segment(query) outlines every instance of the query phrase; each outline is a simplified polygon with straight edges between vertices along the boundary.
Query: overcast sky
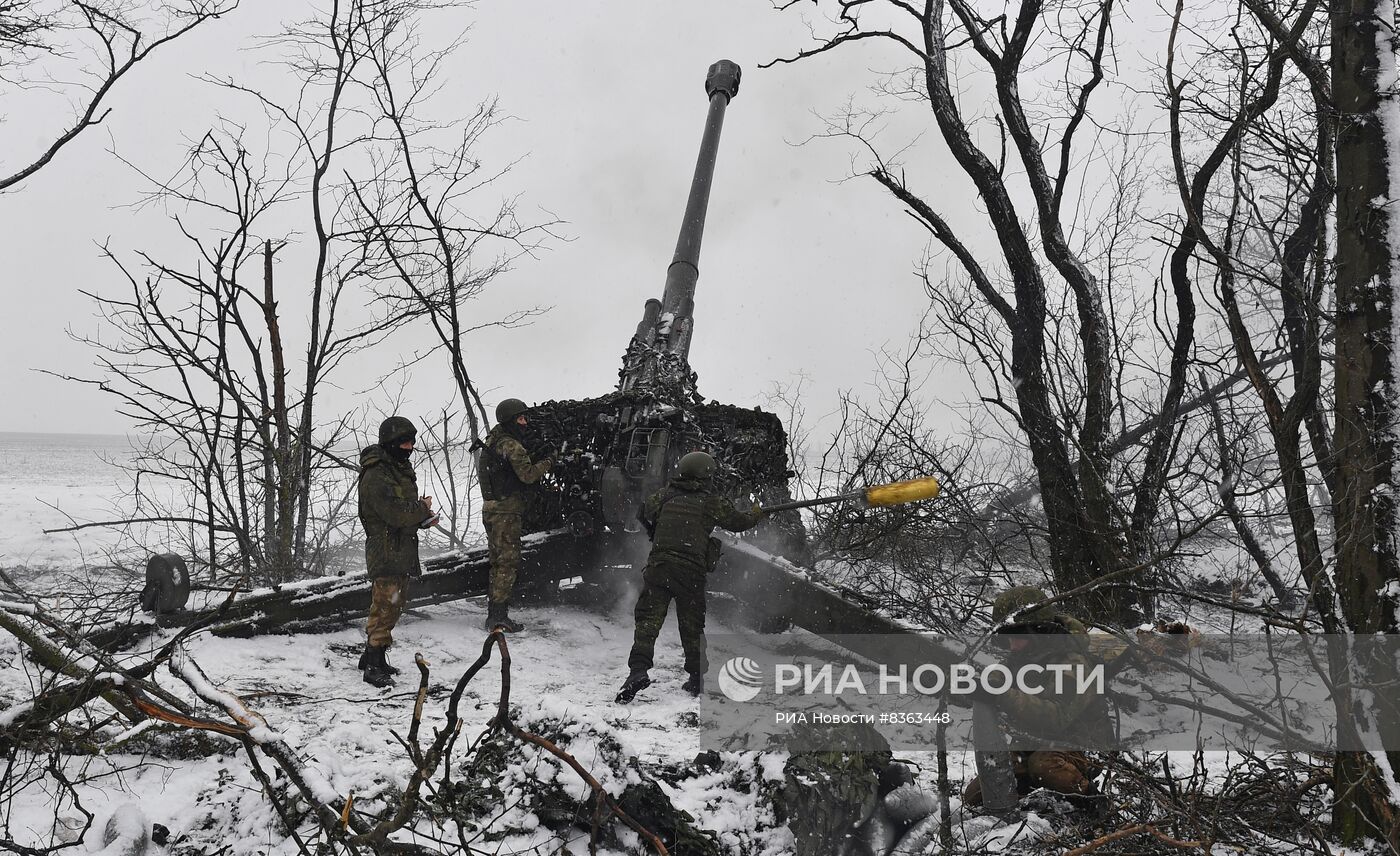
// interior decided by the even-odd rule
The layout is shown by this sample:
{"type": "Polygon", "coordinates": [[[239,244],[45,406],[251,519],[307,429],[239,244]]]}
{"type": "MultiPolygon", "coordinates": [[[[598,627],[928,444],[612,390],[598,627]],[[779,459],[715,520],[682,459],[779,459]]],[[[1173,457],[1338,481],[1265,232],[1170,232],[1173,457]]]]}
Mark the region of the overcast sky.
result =
{"type": "MultiPolygon", "coordinates": [[[[523,216],[557,216],[567,237],[499,279],[476,310],[482,317],[536,304],[552,308],[529,328],[478,334],[467,348],[489,405],[509,395],[532,401],[596,396],[613,390],[619,359],[648,297],[659,296],[674,245],[705,114],[704,73],[711,61],[728,57],[743,66],[742,90],[728,110],[700,266],[692,360],[704,396],[735,404],[760,404],[774,382],[809,374],[809,407],[814,414],[833,406],[838,390],[868,385],[881,347],[902,348],[926,304],[914,271],[926,244],[926,234],[870,179],[845,180],[860,159],[846,140],[803,141],[851,97],[863,98],[877,71],[895,66],[889,53],[855,50],[764,71],[758,64],[809,43],[802,17],[774,12],[765,0],[709,0],[703,4],[644,0],[486,0],[452,14],[453,23],[473,28],[449,75],[465,106],[495,94],[512,119],[491,136],[488,158],[524,157],[499,190],[520,194],[523,216]]],[[[81,288],[103,291],[122,285],[97,249],[178,248],[160,211],[129,209],[144,185],[108,148],[157,175],[175,168],[182,149],[209,126],[219,93],[189,76],[198,71],[264,80],[252,36],[273,32],[292,3],[245,0],[242,8],[125,80],[105,126],[84,136],[20,189],[0,197],[0,245],[5,261],[6,308],[0,315],[1,431],[121,432],[128,427],[101,394],[39,374],[34,369],[91,374],[92,353],[67,338],[64,331],[101,332],[81,288]]],[[[47,92],[0,102],[0,170],[14,165],[64,119],[63,102],[47,92]]],[[[973,215],[971,196],[935,152],[914,165],[950,220],[973,215]]],[[[404,409],[409,415],[434,411],[450,401],[447,371],[431,361],[415,368],[404,409]]],[[[375,367],[359,364],[327,407],[379,406],[361,395],[375,367]]],[[[388,363],[414,346],[406,337],[375,358],[388,363]]]]}

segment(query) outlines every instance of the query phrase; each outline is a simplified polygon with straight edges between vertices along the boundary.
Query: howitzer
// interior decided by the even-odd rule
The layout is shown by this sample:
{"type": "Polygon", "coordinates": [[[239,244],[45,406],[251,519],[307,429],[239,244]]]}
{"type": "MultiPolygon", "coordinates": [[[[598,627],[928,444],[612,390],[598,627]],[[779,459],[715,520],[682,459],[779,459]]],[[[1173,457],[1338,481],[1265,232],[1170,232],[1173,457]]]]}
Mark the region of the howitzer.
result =
{"type": "Polygon", "coordinates": [[[699,273],[699,258],[721,131],[727,106],[738,93],[741,71],[738,64],[722,59],[710,67],[705,84],[709,107],[700,149],[673,258],[668,268],[662,300],[649,299],[644,306],[643,315],[624,361],[618,389],[623,392],[651,384],[681,386],[689,379],[688,362],[693,325],[694,300],[699,273]]]}
{"type": "MultiPolygon", "coordinates": [[[[592,556],[592,569],[581,576],[606,584],[618,568],[632,566],[646,554],[646,539],[636,514],[645,498],[662,486],[682,454],[699,448],[710,452],[719,464],[714,481],[717,491],[772,504],[790,500],[786,434],[777,416],[759,410],[703,401],[697,390],[697,377],[689,365],[701,246],[726,108],[739,92],[740,66],[723,59],[710,66],[704,83],[708,108],[699,151],[672,260],[667,270],[661,298],[646,299],[641,320],[624,354],[615,392],[593,399],[545,402],[528,409],[529,436],[522,438],[533,450],[549,445],[560,451],[553,469],[528,496],[523,526],[526,535],[544,539],[523,554],[518,586],[550,588],[556,580],[581,575],[576,562],[558,562],[565,553],[592,556]]],[[[771,549],[797,561],[804,558],[805,538],[799,515],[791,512],[773,516],[758,534],[771,549]]],[[[454,568],[475,569],[481,557],[465,550],[457,556],[429,562],[427,579],[454,568]]],[[[444,597],[477,595],[475,583],[459,585],[434,582],[444,597]]],[[[283,614],[280,593],[271,593],[260,615],[283,614]]],[[[354,598],[337,596],[335,608],[321,600],[327,610],[348,610],[354,598]]],[[[309,606],[310,618],[323,606],[309,606]]],[[[167,622],[184,620],[179,616],[165,616],[167,622]]]]}
{"type": "MultiPolygon", "coordinates": [[[[791,563],[805,561],[805,533],[790,500],[786,433],[776,414],[705,400],[699,394],[690,362],[700,250],[725,111],[738,92],[739,67],[723,60],[711,66],[704,85],[709,104],[701,146],[675,250],[661,298],[646,300],[640,321],[624,355],[615,391],[594,399],[544,402],[526,410],[533,436],[526,445],[551,445],[560,453],[552,470],[528,499],[518,589],[547,588],[556,581],[577,578],[605,585],[623,575],[635,577],[634,566],[646,556],[647,542],[635,513],[645,497],[664,483],[683,454],[701,448],[716,457],[715,490],[736,497],[747,497],[779,510],[759,527],[740,536],[720,533],[727,546],[709,585],[716,594],[711,610],[722,618],[749,623],[766,616],[792,622],[820,636],[840,636],[845,647],[869,657],[910,656],[917,662],[947,662],[950,654],[931,639],[912,633],[902,640],[904,653],[890,651],[890,638],[908,631],[854,594],[825,586],[791,563]]],[[[371,597],[363,579],[338,578],[309,581],[239,597],[213,632],[236,635],[291,629],[313,629],[364,616],[371,597]]],[[[486,595],[487,551],[479,548],[432,559],[412,588],[414,605],[486,595]]],[[[144,625],[105,629],[94,641],[116,645],[143,631],[144,625]]],[[[161,625],[180,625],[208,615],[209,610],[186,610],[161,616],[161,625]]]]}
{"type": "MultiPolygon", "coordinates": [[[[708,109],[697,159],[674,251],[660,299],[646,299],[640,321],[624,353],[616,390],[594,399],[546,402],[528,409],[529,435],[522,438],[533,451],[552,446],[558,453],[554,467],[528,496],[523,526],[529,542],[522,558],[518,587],[550,589],[557,580],[579,576],[610,589],[620,569],[630,569],[648,550],[637,514],[644,499],[662,486],[682,455],[697,448],[711,452],[718,464],[714,481],[717,491],[772,504],[790,501],[786,434],[775,414],[702,400],[689,361],[694,328],[693,315],[703,234],[726,110],[739,91],[740,66],[724,59],[710,66],[704,83],[708,109]],[[577,561],[561,562],[564,555],[590,557],[582,572],[577,561]]],[[[283,604],[290,598],[307,603],[298,620],[313,621],[322,613],[349,614],[368,599],[337,590],[336,595],[311,602],[309,592],[259,594],[256,616],[237,619],[239,627],[271,628],[288,613],[283,604]]],[[[484,594],[484,577],[478,584],[479,550],[429,561],[425,584],[440,600],[484,594]],[[461,582],[438,578],[460,567],[461,582]]],[[[791,511],[773,516],[751,538],[760,537],[768,548],[798,562],[805,558],[805,535],[799,515],[791,511]]],[[[166,615],[165,622],[186,621],[186,616],[166,615]]]]}
{"type": "MultiPolygon", "coordinates": [[[[708,109],[697,160],[675,248],[660,299],[647,299],[641,318],[623,356],[616,392],[604,397],[578,401],[550,401],[526,411],[537,442],[566,450],[529,502],[524,523],[527,533],[567,529],[579,538],[602,532],[641,534],[637,513],[646,497],[661,488],[683,454],[697,449],[710,452],[718,461],[717,489],[733,496],[777,503],[789,500],[785,432],[775,414],[703,401],[697,390],[697,376],[690,365],[700,253],[725,113],[739,88],[741,73],[737,64],[723,59],[709,67],[705,82],[708,109]]],[[[763,533],[784,556],[801,559],[805,544],[799,516],[779,514],[763,533]]]]}

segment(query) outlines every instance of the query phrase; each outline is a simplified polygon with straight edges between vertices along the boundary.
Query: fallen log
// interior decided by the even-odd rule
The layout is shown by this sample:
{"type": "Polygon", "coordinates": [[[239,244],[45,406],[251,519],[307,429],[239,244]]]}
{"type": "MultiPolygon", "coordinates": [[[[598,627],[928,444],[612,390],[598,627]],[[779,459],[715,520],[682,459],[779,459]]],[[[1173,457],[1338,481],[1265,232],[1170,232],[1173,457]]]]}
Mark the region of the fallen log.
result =
{"type": "MultiPolygon", "coordinates": [[[[236,596],[209,630],[216,636],[245,637],[271,632],[292,633],[330,629],[366,615],[370,604],[370,587],[366,578],[359,575],[308,580],[236,596]]],[[[528,537],[522,547],[522,581],[549,582],[577,577],[594,570],[601,564],[601,552],[609,546],[604,539],[576,539],[562,531],[528,537]]],[[[426,571],[411,582],[411,608],[486,595],[489,582],[489,560],[485,548],[434,558],[425,563],[426,571]]],[[[182,610],[96,630],[86,637],[91,644],[108,651],[128,647],[157,628],[181,627],[210,618],[216,608],[182,610]]]]}
{"type": "MultiPolygon", "coordinates": [[[[872,603],[814,580],[809,571],[724,532],[726,548],[710,583],[715,614],[732,626],[772,631],[793,624],[876,661],[949,664],[955,654],[933,639],[876,612],[872,603]]],[[[267,633],[292,633],[328,630],[365,617],[370,603],[370,586],[363,576],[309,580],[235,596],[208,630],[224,637],[246,637],[267,633]]],[[[622,577],[638,575],[636,564],[646,559],[646,538],[634,534],[605,532],[578,539],[564,529],[525,538],[518,589],[577,577],[599,585],[603,597],[620,597],[622,577]]],[[[427,560],[424,573],[411,582],[410,608],[487,595],[489,580],[489,560],[486,549],[474,549],[427,560]]],[[[100,629],[86,637],[95,647],[111,650],[128,647],[157,628],[176,627],[209,620],[215,609],[184,610],[100,629]]]]}

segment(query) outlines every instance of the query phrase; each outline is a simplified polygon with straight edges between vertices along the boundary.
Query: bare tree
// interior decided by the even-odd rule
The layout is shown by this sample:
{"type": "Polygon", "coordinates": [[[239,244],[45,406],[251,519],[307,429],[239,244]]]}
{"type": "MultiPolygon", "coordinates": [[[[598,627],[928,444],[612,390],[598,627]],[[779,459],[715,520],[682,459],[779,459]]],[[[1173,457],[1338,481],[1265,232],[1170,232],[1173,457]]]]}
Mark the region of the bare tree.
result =
{"type": "MultiPolygon", "coordinates": [[[[1373,0],[1342,0],[1331,7],[1331,83],[1337,122],[1336,361],[1336,490],[1334,494],[1339,601],[1348,627],[1356,633],[1400,633],[1400,560],[1397,555],[1395,358],[1393,325],[1397,283],[1397,214],[1393,207],[1400,195],[1394,158],[1400,141],[1400,98],[1396,75],[1398,48],[1394,5],[1373,0]]],[[[1350,792],[1338,805],[1337,826],[1349,842],[1364,836],[1384,838],[1393,850],[1400,850],[1400,800],[1395,796],[1400,774],[1400,749],[1391,749],[1384,770],[1370,756],[1350,755],[1338,758],[1338,777],[1350,792]]],[[[1372,715],[1387,727],[1400,721],[1400,705],[1392,694],[1372,715]]],[[[1398,676],[1394,663],[1361,677],[1367,681],[1393,682],[1398,676]]]]}
{"type": "Polygon", "coordinates": [[[57,24],[56,17],[51,10],[36,9],[30,2],[0,2],[0,52],[0,68],[8,69],[32,61],[36,55],[50,53],[53,49],[51,39],[57,24]]]}
{"type": "Polygon", "coordinates": [[[0,2],[0,82],[22,89],[41,84],[81,93],[76,116],[39,151],[20,164],[0,171],[0,191],[16,186],[52,162],[59,152],[85,131],[100,124],[110,114],[109,95],[132,69],[149,58],[152,54],[208,22],[222,17],[237,8],[238,0],[188,0],[162,4],[112,2],[108,0],[68,0],[64,2],[0,2]],[[81,84],[62,86],[48,72],[31,78],[22,71],[41,57],[50,60],[72,59],[86,78],[81,84]]]}
{"type": "Polygon", "coordinates": [[[389,313],[427,320],[436,343],[416,359],[440,350],[447,361],[472,440],[480,437],[491,423],[466,358],[466,337],[486,327],[514,327],[542,311],[536,308],[518,310],[501,319],[471,317],[467,306],[517,259],[539,249],[557,222],[521,223],[515,197],[484,203],[480,199],[514,168],[515,162],[489,170],[475,154],[483,137],[503,120],[495,100],[482,102],[463,118],[440,122],[429,118],[429,107],[442,84],[442,66],[464,43],[461,36],[434,50],[426,45],[413,4],[394,4],[370,43],[366,61],[372,69],[372,103],[376,120],[384,127],[385,144],[375,157],[376,170],[364,180],[351,179],[359,220],[380,287],[379,297],[389,313]]]}
{"type": "Polygon", "coordinates": [[[481,175],[472,148],[495,119],[485,107],[463,122],[432,119],[426,102],[446,53],[430,51],[418,40],[415,19],[447,4],[365,1],[338,5],[291,26],[266,44],[301,84],[288,102],[231,80],[211,81],[220,91],[250,100],[267,117],[269,133],[283,133],[295,143],[292,151],[259,154],[249,147],[250,127],[229,122],[203,136],[176,177],[157,181],[149,199],[178,210],[174,222],[193,252],[188,262],[108,252],[126,280],[126,296],[92,293],[120,339],[90,342],[101,352],[105,377],[87,380],[121,399],[123,409],[155,438],[138,468],[138,478],[179,484],[178,499],[195,496],[194,513],[164,510],[133,515],[136,519],[189,525],[211,567],[237,566],[257,579],[279,582],[323,567],[331,532],[353,508],[349,501],[356,464],[337,452],[355,428],[345,416],[322,418],[321,392],[345,360],[426,316],[447,351],[474,435],[481,407],[466,367],[461,339],[478,323],[466,321],[463,307],[509,260],[476,261],[488,239],[527,251],[532,230],[517,225],[508,200],[482,225],[467,214],[466,197],[492,176],[481,175]],[[276,254],[283,274],[294,265],[305,290],[278,288],[276,254]],[[434,129],[454,142],[444,166],[434,160],[434,129]],[[306,324],[289,325],[281,305],[288,298],[307,313],[306,324]],[[294,355],[299,344],[306,348],[300,370],[294,355]]]}
{"type": "MultiPolygon", "coordinates": [[[[1155,216],[1123,208],[1149,185],[1132,181],[1128,150],[1151,123],[1123,121],[1095,95],[1109,85],[1136,89],[1146,73],[1121,66],[1112,23],[1119,10],[1112,1],[991,5],[958,0],[839,0],[813,46],[782,62],[793,62],[871,42],[892,46],[912,62],[882,83],[883,93],[926,108],[945,148],[976,191],[996,248],[967,218],[952,223],[925,194],[910,150],[878,139],[876,117],[854,111],[832,122],[829,135],[854,139],[869,165],[861,171],[887,189],[951,260],[953,276],[924,275],[956,356],[975,369],[982,401],[1015,424],[1036,472],[1054,578],[1061,591],[1142,568],[1130,585],[1147,595],[1172,592],[1162,547],[1196,530],[1241,542],[1282,603],[1292,594],[1252,535],[1242,497],[1280,523],[1307,591],[1304,613],[1293,625],[1307,632],[1394,632],[1397,571],[1394,528],[1390,226],[1374,201],[1392,199],[1385,134],[1400,125],[1390,4],[1248,1],[1169,8],[1155,119],[1168,130],[1169,200],[1155,216]],[[1150,313],[1134,314],[1147,267],[1122,264],[1147,237],[1130,230],[1135,219],[1168,234],[1150,313]],[[1068,202],[1105,184],[1112,203],[1093,220],[1068,202]],[[1226,449],[1252,423],[1264,427],[1266,442],[1226,449]],[[1128,221],[1122,245],[1101,253],[1092,232],[1115,238],[1128,221]],[[1188,370],[1205,371],[1201,394],[1187,396],[1188,370]],[[1217,514],[1233,521],[1229,531],[1212,523],[1217,514]],[[1335,211],[1335,256],[1327,233],[1335,211]],[[1226,425],[1222,401],[1240,422],[1226,425]],[[1335,275],[1335,312],[1328,304],[1335,275]]],[[[1334,773],[1335,827],[1346,841],[1378,836],[1396,846],[1397,816],[1388,782],[1400,759],[1340,753],[1334,773]]],[[[1091,616],[1126,618],[1122,597],[1087,604],[1091,616]]],[[[1352,676],[1347,662],[1329,663],[1343,709],[1352,676]]]]}
{"type": "MultiPolygon", "coordinates": [[[[1395,30],[1372,6],[1333,5],[1328,21],[1319,2],[1291,6],[1250,0],[1231,10],[1233,46],[1210,53],[1193,70],[1197,83],[1175,78],[1168,60],[1168,88],[1178,180],[1194,231],[1210,261],[1234,356],[1246,370],[1269,429],[1296,554],[1310,594],[1309,607],[1325,632],[1395,632],[1396,569],[1392,491],[1376,489],[1389,483],[1391,404],[1384,394],[1391,381],[1389,327],[1389,247],[1384,215],[1377,217],[1370,201],[1392,193],[1385,170],[1384,109],[1398,110],[1375,73],[1384,62],[1395,67],[1394,45],[1376,34],[1395,30]],[[1209,189],[1208,167],[1213,163],[1225,173],[1212,201],[1187,189],[1179,131],[1188,115],[1204,137],[1230,143],[1229,153],[1217,147],[1198,175],[1196,187],[1209,189]],[[1278,371],[1263,367],[1268,353],[1280,350],[1290,358],[1278,371]],[[1337,350],[1329,377],[1323,347],[1334,329],[1337,350]],[[1337,235],[1333,258],[1326,227],[1334,209],[1337,235]],[[1326,486],[1331,508],[1313,498],[1313,485],[1326,486]],[[1326,424],[1329,399],[1336,409],[1335,433],[1326,424]],[[1328,285],[1335,286],[1335,310],[1324,307],[1328,285]],[[1319,531],[1331,527],[1333,536],[1328,546],[1319,531]],[[1206,66],[1218,60],[1220,73],[1212,75],[1206,66]]],[[[1400,756],[1393,752],[1386,766],[1364,753],[1338,753],[1334,766],[1334,829],[1347,843],[1374,836],[1400,847],[1400,821],[1387,779],[1400,756]]],[[[1395,679],[1394,673],[1353,675],[1358,667],[1338,657],[1330,664],[1340,712],[1348,709],[1351,682],[1384,683],[1395,679]]],[[[1371,715],[1393,723],[1399,711],[1384,704],[1371,715]]],[[[1184,30],[1178,5],[1171,38],[1184,30]]]]}
{"type": "MultiPolygon", "coordinates": [[[[175,221],[193,251],[189,262],[168,262],[142,252],[131,262],[111,249],[106,252],[126,282],[125,294],[89,291],[111,330],[107,338],[84,339],[99,352],[103,377],[84,381],[119,399],[119,409],[151,438],[134,462],[134,508],[121,522],[189,524],[191,539],[185,549],[204,559],[211,571],[230,568],[261,581],[280,582],[319,565],[321,555],[306,552],[295,534],[311,524],[301,513],[316,491],[347,490],[344,482],[319,478],[326,469],[343,472],[352,466],[331,451],[349,432],[343,421],[302,432],[296,413],[300,391],[288,386],[288,352],[273,275],[274,243],[255,234],[277,209],[297,198],[293,160],[276,167],[256,159],[235,136],[211,131],[194,147],[184,170],[157,187],[151,198],[184,209],[175,221]],[[315,470],[304,467],[302,448],[315,449],[315,470]]],[[[323,329],[333,348],[347,353],[384,332],[374,326],[342,335],[323,329]]],[[[318,510],[337,508],[334,496],[320,493],[318,510]]],[[[353,261],[340,267],[341,275],[353,276],[353,261]]]]}
{"type": "MultiPolygon", "coordinates": [[[[999,255],[988,259],[974,250],[976,225],[952,224],[920,191],[900,154],[886,155],[877,146],[869,122],[852,115],[834,124],[833,132],[857,138],[871,163],[864,173],[883,186],[953,259],[968,285],[956,307],[944,302],[966,346],[997,387],[983,398],[1018,426],[1033,463],[1044,513],[1051,562],[1058,587],[1066,590],[1134,565],[1151,553],[1168,462],[1180,439],[1180,422],[1173,417],[1183,398],[1194,337],[1195,301],[1188,282],[1174,287],[1165,371],[1151,374],[1155,390],[1126,376],[1128,368],[1159,362],[1132,350],[1133,339],[1114,314],[1130,293],[1133,270],[1118,253],[1128,213],[1120,205],[1091,223],[1075,198],[1103,174],[1089,167],[1107,156],[1099,132],[1085,136],[1086,129],[1113,126],[1112,117],[1098,118],[1092,108],[1095,95],[1114,72],[1112,35],[1117,6],[1110,0],[1064,4],[1022,3],[1013,15],[990,16],[964,0],[928,0],[917,4],[840,2],[833,6],[834,30],[786,62],[803,60],[870,39],[893,45],[912,62],[886,84],[886,91],[929,108],[940,139],[978,194],[999,255]],[[1151,399],[1147,444],[1128,471],[1113,449],[1115,435],[1129,428],[1127,405],[1151,399]],[[960,104],[957,93],[971,76],[990,89],[989,116],[981,117],[960,104]],[[1000,145],[1000,151],[987,152],[978,137],[1000,145]],[[1099,233],[1112,237],[1096,251],[1093,242],[1099,233]],[[1128,496],[1119,495],[1122,482],[1134,485],[1128,496]]],[[[1094,597],[1093,613],[1130,620],[1135,606],[1124,588],[1106,589],[1094,597]]]]}

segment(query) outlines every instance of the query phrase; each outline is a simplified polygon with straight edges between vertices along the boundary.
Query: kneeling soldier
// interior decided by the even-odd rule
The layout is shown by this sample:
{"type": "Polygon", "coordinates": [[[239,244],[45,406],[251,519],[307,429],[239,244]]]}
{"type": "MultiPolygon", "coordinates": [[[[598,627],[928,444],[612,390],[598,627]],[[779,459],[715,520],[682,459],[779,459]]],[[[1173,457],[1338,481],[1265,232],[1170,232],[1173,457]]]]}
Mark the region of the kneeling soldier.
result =
{"type": "Polygon", "coordinates": [[[691,452],[680,459],[678,475],[661,491],[647,498],[641,517],[651,534],[653,543],[643,577],[644,585],[635,608],[635,636],[628,662],[630,672],[615,700],[619,703],[629,703],[639,691],[651,684],[648,673],[653,664],[655,642],[664,622],[670,601],[674,599],[688,678],[683,689],[697,697],[702,691],[707,664],[704,631],[706,600],[706,576],[718,561],[719,542],[710,536],[716,525],[730,531],[743,531],[757,524],[765,514],[756,504],[750,511],[738,511],[729,499],[711,492],[711,479],[715,470],[715,460],[706,452],[691,452]]]}
{"type": "MultiPolygon", "coordinates": [[[[1043,748],[1012,753],[1012,763],[1019,795],[1040,787],[1062,794],[1082,797],[1098,793],[1093,780],[1101,769],[1084,750],[1104,746],[1112,730],[1106,700],[1096,692],[1074,692],[1029,694],[1013,688],[993,701],[1005,716],[1005,725],[1018,742],[1036,744],[1043,748]]],[[[1004,664],[1014,672],[1029,664],[1062,664],[1088,671],[1093,665],[1086,628],[1077,618],[1056,611],[1052,605],[1035,606],[1049,599],[1041,589],[1033,586],[1015,586],[1001,593],[993,603],[992,620],[998,627],[994,632],[1006,635],[1008,654],[1004,664]]],[[[970,807],[983,804],[981,781],[975,776],[964,789],[964,803],[970,807]]]]}

